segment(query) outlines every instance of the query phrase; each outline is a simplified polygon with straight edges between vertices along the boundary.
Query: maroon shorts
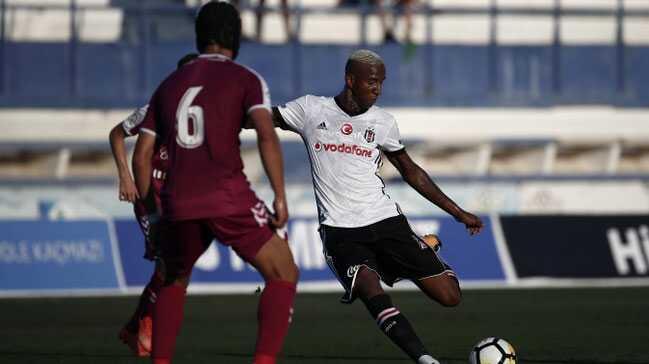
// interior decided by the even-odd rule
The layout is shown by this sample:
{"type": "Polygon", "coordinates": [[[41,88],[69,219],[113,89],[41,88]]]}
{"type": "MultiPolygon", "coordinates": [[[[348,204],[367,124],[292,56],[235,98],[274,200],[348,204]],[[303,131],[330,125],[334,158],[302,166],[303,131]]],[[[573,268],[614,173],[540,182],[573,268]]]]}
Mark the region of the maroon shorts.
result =
{"type": "Polygon", "coordinates": [[[251,262],[265,243],[271,239],[273,231],[268,224],[269,215],[263,201],[251,208],[242,210],[240,213],[229,216],[177,221],[171,221],[164,223],[160,235],[160,241],[159,254],[164,263],[169,277],[188,277],[195,263],[215,238],[222,244],[229,246],[243,259],[247,262],[251,262]]]}

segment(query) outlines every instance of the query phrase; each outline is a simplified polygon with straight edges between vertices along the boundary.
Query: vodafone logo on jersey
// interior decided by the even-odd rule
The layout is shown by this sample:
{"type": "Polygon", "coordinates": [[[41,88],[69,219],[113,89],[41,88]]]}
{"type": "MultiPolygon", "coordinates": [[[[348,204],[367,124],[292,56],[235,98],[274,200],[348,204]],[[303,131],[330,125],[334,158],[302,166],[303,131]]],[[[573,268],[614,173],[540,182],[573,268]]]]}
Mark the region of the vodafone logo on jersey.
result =
{"type": "Polygon", "coordinates": [[[340,131],[345,135],[349,135],[353,132],[353,128],[351,124],[350,123],[346,123],[342,125],[340,131]]]}
{"type": "Polygon", "coordinates": [[[372,158],[372,150],[367,149],[356,145],[350,145],[343,143],[340,144],[315,142],[314,146],[314,150],[317,152],[323,151],[328,152],[348,154],[364,157],[372,158]]]}

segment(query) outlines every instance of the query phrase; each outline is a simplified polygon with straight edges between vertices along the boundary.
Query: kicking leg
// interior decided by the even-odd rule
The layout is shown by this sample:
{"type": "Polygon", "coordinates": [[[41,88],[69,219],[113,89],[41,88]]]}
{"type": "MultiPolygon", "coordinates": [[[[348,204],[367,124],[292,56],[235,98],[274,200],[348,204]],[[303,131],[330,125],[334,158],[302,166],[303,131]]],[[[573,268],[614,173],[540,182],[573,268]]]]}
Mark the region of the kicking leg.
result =
{"type": "Polygon", "coordinates": [[[265,287],[261,295],[258,307],[258,330],[254,364],[275,364],[277,356],[280,352],[292,318],[294,297],[296,292],[296,286],[299,274],[287,242],[274,233],[271,238],[260,250],[250,263],[260,272],[265,281],[265,287]]]}
{"type": "Polygon", "coordinates": [[[453,307],[459,305],[462,296],[458,280],[453,272],[448,271],[436,276],[413,281],[428,297],[446,307],[453,307]]]}
{"type": "Polygon", "coordinates": [[[428,352],[407,319],[397,308],[393,306],[390,296],[385,293],[381,286],[378,275],[373,271],[363,266],[359,270],[356,274],[355,284],[353,288],[355,293],[364,303],[370,313],[377,323],[379,327],[389,339],[418,364],[439,364],[428,352]]]}

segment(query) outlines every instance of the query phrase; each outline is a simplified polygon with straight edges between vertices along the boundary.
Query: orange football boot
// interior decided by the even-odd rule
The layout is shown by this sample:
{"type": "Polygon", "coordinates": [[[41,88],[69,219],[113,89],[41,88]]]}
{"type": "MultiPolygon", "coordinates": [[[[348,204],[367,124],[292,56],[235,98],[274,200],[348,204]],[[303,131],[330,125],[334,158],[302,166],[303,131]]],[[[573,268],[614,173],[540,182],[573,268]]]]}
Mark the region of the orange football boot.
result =
{"type": "Polygon", "coordinates": [[[151,317],[145,317],[139,321],[139,327],[138,332],[131,332],[126,326],[119,332],[119,339],[128,346],[131,352],[137,357],[149,357],[151,353],[152,322],[151,317]]]}

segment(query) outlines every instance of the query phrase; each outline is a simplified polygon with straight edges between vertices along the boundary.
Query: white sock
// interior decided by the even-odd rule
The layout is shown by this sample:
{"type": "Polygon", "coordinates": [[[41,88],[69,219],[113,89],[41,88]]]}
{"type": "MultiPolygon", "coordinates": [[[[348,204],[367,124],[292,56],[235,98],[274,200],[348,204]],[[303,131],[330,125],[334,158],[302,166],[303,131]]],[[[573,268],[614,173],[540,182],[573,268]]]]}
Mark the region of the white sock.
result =
{"type": "Polygon", "coordinates": [[[440,364],[439,361],[438,361],[431,356],[429,355],[423,355],[418,359],[417,364],[440,364]]]}

